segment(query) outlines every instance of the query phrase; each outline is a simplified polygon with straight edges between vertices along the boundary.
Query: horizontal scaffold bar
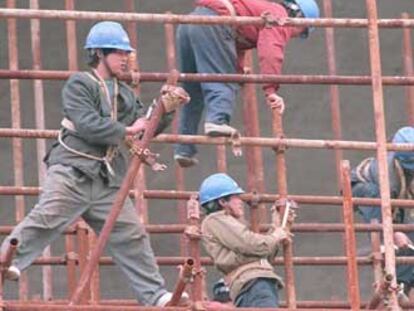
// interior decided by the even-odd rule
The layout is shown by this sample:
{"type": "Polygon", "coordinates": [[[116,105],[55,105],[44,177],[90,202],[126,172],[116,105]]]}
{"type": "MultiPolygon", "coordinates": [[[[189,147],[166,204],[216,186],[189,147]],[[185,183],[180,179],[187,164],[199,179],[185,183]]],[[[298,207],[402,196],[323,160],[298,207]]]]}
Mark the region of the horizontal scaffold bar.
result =
{"type": "MultiPolygon", "coordinates": [[[[299,203],[319,205],[341,205],[343,202],[343,198],[339,196],[306,195],[288,195],[289,198],[298,202],[299,203]]],[[[187,191],[165,190],[144,190],[144,198],[149,199],[188,200],[191,196],[196,194],[195,192],[187,191]]],[[[0,186],[0,195],[37,195],[41,192],[41,187],[28,187],[6,186],[0,186]]],[[[279,195],[273,194],[246,193],[241,195],[242,199],[248,202],[251,201],[267,203],[272,203],[279,199],[279,195]]],[[[382,200],[375,198],[353,198],[352,201],[354,204],[365,205],[380,205],[382,200]]],[[[404,208],[414,208],[414,200],[392,199],[391,202],[392,205],[404,208]]],[[[134,197],[134,192],[130,191],[130,196],[134,197]]]]}
{"type": "MultiPolygon", "coordinates": [[[[280,147],[305,148],[314,149],[325,149],[364,150],[376,150],[378,144],[374,142],[348,141],[336,140],[292,139],[294,138],[275,138],[253,137],[242,137],[239,139],[240,145],[247,146],[254,146],[275,148],[280,147]]],[[[221,137],[214,138],[201,135],[184,135],[160,134],[151,141],[158,143],[189,143],[215,145],[219,144],[224,145],[231,145],[233,141],[229,138],[221,137]]],[[[57,130],[16,129],[8,128],[0,128],[0,137],[13,138],[56,138],[58,134],[57,130]]],[[[396,144],[388,143],[386,146],[389,151],[410,151],[414,150],[414,144],[396,144]]]]}
{"type": "MultiPolygon", "coordinates": [[[[348,258],[344,256],[325,256],[321,257],[303,256],[301,257],[292,257],[293,263],[297,266],[345,266],[348,258]]],[[[68,260],[65,256],[54,256],[52,257],[40,257],[33,262],[33,265],[52,265],[56,266],[67,265],[68,260]]],[[[186,259],[185,257],[156,257],[157,264],[163,266],[176,266],[184,263],[186,259]]],[[[371,265],[373,262],[371,256],[360,256],[356,258],[358,265],[371,265]]],[[[101,257],[98,264],[107,266],[114,265],[113,259],[110,257],[101,257]]],[[[397,263],[414,264],[414,257],[397,257],[397,263]]],[[[200,259],[202,265],[206,265],[213,266],[213,261],[207,257],[201,257],[200,259]]],[[[281,257],[277,257],[272,263],[275,265],[283,265],[285,260],[281,257]]],[[[78,264],[77,260],[74,261],[78,264]]]]}
{"type": "MultiPolygon", "coordinates": [[[[3,8],[0,11],[0,17],[7,18],[34,18],[51,19],[74,20],[103,20],[132,21],[146,23],[198,24],[220,24],[243,25],[263,25],[298,26],[331,27],[362,28],[368,27],[368,19],[339,18],[323,18],[315,19],[309,18],[305,19],[301,18],[271,18],[256,17],[208,16],[181,15],[177,14],[161,14],[139,13],[83,11],[45,10],[3,8]]],[[[377,23],[379,27],[390,28],[414,28],[414,19],[378,19],[377,23]]]]}
{"type": "MultiPolygon", "coordinates": [[[[299,224],[295,224],[291,227],[293,232],[311,232],[315,233],[338,232],[344,232],[344,224],[338,223],[301,223],[299,224]]],[[[150,233],[154,234],[157,233],[161,234],[165,233],[183,234],[187,225],[181,224],[162,224],[157,225],[151,224],[153,225],[145,225],[146,230],[150,233]]],[[[354,228],[356,232],[380,232],[382,228],[381,224],[355,224],[354,228]]],[[[394,224],[393,226],[394,230],[398,231],[407,232],[414,231],[414,224],[394,224]]],[[[0,226],[0,235],[10,234],[14,226],[0,226]]],[[[261,225],[260,228],[261,231],[266,231],[271,227],[268,225],[261,225]]],[[[67,230],[63,233],[68,234],[73,234],[76,232],[72,230],[67,230]]]]}
{"type": "MultiPolygon", "coordinates": [[[[178,77],[179,82],[187,81],[190,82],[228,82],[251,83],[267,83],[290,84],[305,84],[328,85],[372,85],[372,77],[368,76],[350,76],[328,75],[281,75],[259,74],[217,74],[195,73],[180,73],[178,77]]],[[[30,79],[65,80],[74,72],[69,71],[47,70],[16,70],[0,69],[0,79],[30,79]]],[[[410,76],[382,76],[382,85],[414,85],[414,77],[410,76]]],[[[158,72],[140,72],[140,82],[162,82],[168,79],[168,73],[158,72]]],[[[127,73],[120,76],[121,80],[129,81],[133,78],[127,73]]]]}

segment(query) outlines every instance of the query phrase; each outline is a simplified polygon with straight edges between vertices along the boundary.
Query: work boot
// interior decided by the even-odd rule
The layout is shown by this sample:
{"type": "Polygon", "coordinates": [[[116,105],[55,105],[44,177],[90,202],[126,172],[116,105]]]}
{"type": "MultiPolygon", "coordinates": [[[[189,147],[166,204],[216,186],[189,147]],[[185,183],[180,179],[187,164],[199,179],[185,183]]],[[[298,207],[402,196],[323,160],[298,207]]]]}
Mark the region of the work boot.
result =
{"type": "Polygon", "coordinates": [[[188,156],[179,154],[175,154],[174,156],[174,160],[182,167],[184,168],[193,166],[198,164],[198,159],[193,156],[188,156]]]}
{"type": "Polygon", "coordinates": [[[18,281],[20,277],[21,273],[19,269],[15,266],[11,266],[5,271],[4,275],[5,279],[13,281],[18,281]]]}
{"type": "Polygon", "coordinates": [[[204,130],[205,134],[211,137],[227,136],[231,136],[238,132],[236,129],[226,124],[217,124],[209,122],[204,123],[204,130]]]}
{"type": "MultiPolygon", "coordinates": [[[[171,299],[172,299],[173,293],[169,292],[167,292],[161,296],[157,301],[155,306],[160,307],[167,307],[171,299]]],[[[189,297],[188,293],[184,292],[183,292],[179,302],[178,301],[178,306],[185,306],[189,305],[190,301],[189,302],[189,297]]]]}

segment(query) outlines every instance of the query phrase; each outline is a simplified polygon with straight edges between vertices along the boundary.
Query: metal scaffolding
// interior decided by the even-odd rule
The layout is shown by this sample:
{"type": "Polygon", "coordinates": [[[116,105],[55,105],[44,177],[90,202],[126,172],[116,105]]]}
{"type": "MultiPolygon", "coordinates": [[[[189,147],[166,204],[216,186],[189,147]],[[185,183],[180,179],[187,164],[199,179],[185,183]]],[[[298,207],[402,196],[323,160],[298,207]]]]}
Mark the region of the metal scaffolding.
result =
{"type": "MultiPolygon", "coordinates": [[[[65,0],[64,10],[40,10],[38,0],[31,0],[29,9],[18,9],[14,0],[6,0],[7,8],[0,8],[0,21],[5,20],[7,24],[9,68],[0,68],[0,79],[10,80],[11,128],[0,128],[0,138],[12,140],[14,185],[0,185],[0,196],[15,196],[15,222],[21,221],[25,214],[25,199],[38,195],[42,188],[24,185],[23,139],[35,139],[39,185],[46,173],[41,161],[46,151],[45,139],[57,138],[57,130],[46,129],[43,81],[51,80],[65,80],[78,69],[78,52],[76,26],[86,20],[117,20],[126,24],[133,46],[138,45],[137,28],[139,23],[164,23],[167,69],[163,72],[141,72],[137,62],[132,73],[124,74],[122,80],[131,81],[134,73],[139,72],[141,82],[162,82],[167,80],[177,68],[175,58],[174,26],[181,23],[207,24],[312,26],[324,29],[328,67],[328,75],[267,75],[250,73],[246,74],[189,74],[179,73],[174,76],[176,81],[196,81],[237,82],[242,84],[243,116],[246,135],[237,139],[177,135],[177,119],[173,123],[172,134],[161,134],[151,141],[158,144],[191,143],[217,146],[216,165],[219,172],[227,171],[227,147],[234,149],[242,147],[246,151],[247,191],[241,198],[250,203],[251,227],[253,231],[263,231],[269,228],[264,205],[279,199],[290,199],[309,205],[342,206],[342,223],[297,223],[292,226],[292,232],[311,234],[338,232],[344,235],[344,256],[295,256],[292,243],[283,246],[283,257],[275,258],[274,265],[283,265],[286,285],[281,307],[291,310],[357,310],[361,308],[375,309],[387,294],[387,309],[414,308],[414,303],[400,303],[396,293],[395,262],[414,264],[413,257],[394,257],[393,229],[404,232],[414,231],[414,224],[392,225],[391,205],[409,209],[414,208],[414,200],[390,199],[387,160],[387,150],[414,150],[414,144],[397,145],[386,142],[383,91],[383,86],[404,86],[406,91],[407,124],[414,125],[414,83],[411,32],[414,22],[406,12],[398,19],[378,19],[376,0],[366,0],[367,19],[333,18],[332,0],[323,0],[324,19],[272,19],[241,17],[207,17],[172,14],[153,14],[135,13],[135,0],[123,0],[124,12],[117,13],[76,11],[76,0],[65,0]],[[333,140],[285,138],[282,117],[274,110],[272,117],[272,137],[260,137],[259,109],[255,85],[271,82],[286,84],[329,85],[332,135],[333,140]],[[337,188],[341,195],[333,196],[292,194],[288,190],[285,152],[287,148],[334,150],[337,188]],[[343,140],[338,85],[371,86],[376,138],[376,142],[343,140]],[[319,270],[331,266],[342,266],[346,271],[347,300],[304,300],[298,296],[295,284],[295,270],[296,266],[318,266],[319,270]],[[335,28],[362,28],[367,30],[371,72],[369,76],[341,76],[336,73],[335,28]],[[360,150],[375,151],[379,164],[381,199],[353,198],[350,186],[350,163],[344,159],[343,150],[360,150]],[[40,23],[47,18],[62,21],[66,28],[66,48],[68,52],[68,70],[46,70],[42,68],[40,23]],[[382,76],[378,28],[394,28],[403,30],[402,55],[405,76],[382,76]],[[18,30],[16,24],[17,19],[29,20],[31,32],[32,69],[19,70],[18,30]],[[21,128],[22,111],[20,96],[21,80],[33,80],[35,111],[35,129],[21,128]],[[380,206],[384,223],[360,224],[353,223],[353,204],[371,204],[380,206]],[[382,282],[369,302],[361,298],[358,266],[372,266],[375,281],[382,282]],[[264,175],[267,168],[263,161],[263,152],[266,148],[274,151],[274,172],[278,193],[267,193],[264,175]],[[371,232],[371,255],[358,256],[355,235],[359,232],[371,232]],[[385,257],[380,256],[380,231],[384,239],[385,257]],[[382,281],[382,264],[387,274],[382,281]]],[[[214,307],[201,307],[200,302],[205,298],[205,266],[212,266],[212,259],[201,256],[200,238],[190,234],[188,229],[201,226],[199,211],[188,208],[186,202],[196,195],[185,186],[185,171],[176,165],[174,188],[167,190],[147,189],[145,172],[140,166],[140,158],[134,157],[109,219],[100,236],[96,238],[88,226],[80,220],[65,230],[65,250],[63,255],[53,255],[49,249],[33,263],[42,266],[43,298],[34,300],[29,297],[30,287],[29,277],[24,274],[19,283],[18,300],[4,298],[4,283],[0,280],[0,311],[47,310],[156,310],[160,308],[139,306],[131,299],[101,299],[99,266],[113,265],[112,258],[101,255],[111,228],[127,195],[133,197],[141,220],[150,234],[179,234],[181,247],[176,256],[160,256],[156,258],[159,265],[184,265],[176,285],[176,291],[182,292],[187,285],[190,291],[194,310],[220,310],[214,307]],[[150,200],[175,200],[178,224],[159,224],[149,223],[150,200]],[[52,274],[54,265],[66,267],[67,294],[65,299],[54,299],[52,274]],[[187,283],[190,273],[192,281],[187,283]]],[[[16,244],[0,259],[1,269],[9,263],[16,244]]],[[[8,235],[13,227],[9,225],[1,225],[0,235],[8,235]]],[[[249,53],[246,63],[253,69],[253,58],[249,53]]],[[[189,308],[170,306],[165,310],[186,310],[189,308]]],[[[11,211],[12,206],[0,206],[11,211]]],[[[139,94],[140,90],[137,86],[134,91],[139,94]]]]}

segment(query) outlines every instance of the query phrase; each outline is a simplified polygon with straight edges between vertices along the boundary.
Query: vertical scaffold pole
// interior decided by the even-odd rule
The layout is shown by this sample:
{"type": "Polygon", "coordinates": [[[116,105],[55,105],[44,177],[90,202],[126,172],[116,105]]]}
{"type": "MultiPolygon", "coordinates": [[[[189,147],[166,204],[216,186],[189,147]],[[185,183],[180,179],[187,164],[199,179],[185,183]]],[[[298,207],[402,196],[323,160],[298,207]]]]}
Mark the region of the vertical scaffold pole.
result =
{"type": "MultiPolygon", "coordinates": [[[[9,65],[10,70],[18,70],[18,62],[19,52],[17,38],[17,22],[15,18],[7,18],[9,65]]],[[[13,167],[15,186],[20,187],[24,185],[23,160],[23,141],[19,138],[12,138],[13,154],[13,167]]],[[[16,79],[11,79],[10,82],[11,117],[12,123],[12,128],[17,129],[21,128],[21,116],[20,93],[20,82],[16,79]]],[[[23,196],[20,195],[15,197],[16,209],[15,213],[16,217],[16,223],[19,223],[25,217],[25,204],[23,196]]],[[[19,295],[21,300],[27,300],[29,288],[26,272],[20,277],[19,288],[19,295]]],[[[7,0],[7,8],[12,9],[16,7],[15,0],[7,0]]]]}
{"type": "MultiPolygon", "coordinates": [[[[75,240],[73,235],[65,235],[65,244],[67,263],[67,271],[66,271],[68,291],[68,297],[72,296],[76,287],[76,267],[78,258],[75,249],[75,240]]],[[[77,37],[76,34],[76,22],[71,20],[65,21],[66,29],[67,54],[68,64],[68,69],[71,71],[77,71],[78,69],[77,37]]],[[[65,10],[71,11],[75,10],[75,5],[74,0],[65,0],[65,10]]]]}
{"type": "MultiPolygon", "coordinates": [[[[134,181],[134,192],[135,206],[138,216],[142,223],[147,224],[148,222],[148,201],[144,198],[143,193],[146,189],[146,175],[145,166],[140,166],[137,176],[134,181]]],[[[126,24],[132,47],[135,48],[135,58],[129,65],[131,66],[130,70],[139,76],[140,72],[138,49],[137,23],[133,21],[131,21],[126,24]]],[[[124,0],[124,6],[126,12],[135,12],[135,4],[133,0],[124,0]]],[[[135,81],[135,85],[133,85],[134,93],[139,96],[140,93],[140,85],[139,81],[135,81]]]]}
{"type": "MultiPolygon", "coordinates": [[[[403,30],[403,59],[404,71],[405,75],[410,77],[414,75],[413,60],[412,43],[411,36],[411,32],[410,28],[406,27],[403,30]]],[[[406,91],[406,102],[407,116],[408,120],[407,121],[409,125],[414,126],[414,85],[408,85],[405,87],[406,91]]],[[[410,15],[407,13],[402,13],[401,17],[404,19],[410,19],[410,15]]]]}
{"type": "MultiPolygon", "coordinates": [[[[45,129],[44,98],[43,81],[36,79],[33,81],[34,89],[34,93],[36,128],[41,130],[45,129]]],[[[40,23],[39,19],[30,19],[31,29],[32,52],[33,60],[33,70],[41,70],[42,66],[41,57],[40,30],[40,23]]],[[[36,139],[37,154],[38,180],[40,185],[42,185],[46,174],[46,168],[43,159],[46,153],[46,147],[45,140],[41,139],[36,139]]],[[[43,298],[47,301],[52,300],[53,295],[52,274],[52,267],[46,265],[42,267],[43,279],[43,298]]],[[[39,5],[38,0],[30,0],[30,9],[39,9],[39,5]]],[[[51,256],[51,249],[49,245],[43,252],[43,256],[47,257],[51,256]]]]}
{"type": "MultiPolygon", "coordinates": [[[[339,89],[338,85],[329,85],[330,94],[331,120],[331,124],[333,132],[334,139],[339,141],[342,137],[342,132],[341,119],[340,108],[339,89]]],[[[325,28],[325,38],[327,57],[329,75],[333,76],[337,75],[336,64],[336,53],[334,35],[334,28],[330,27],[325,28]]],[[[343,157],[343,153],[341,149],[335,148],[335,162],[337,174],[337,184],[340,191],[341,183],[341,161],[343,157]]],[[[324,0],[323,5],[326,18],[332,18],[332,0],[324,0]]]]}
{"type": "MultiPolygon", "coordinates": [[[[293,251],[292,242],[288,242],[283,245],[284,262],[286,283],[286,299],[288,308],[293,309],[297,308],[296,307],[295,276],[293,266],[293,251]]],[[[288,192],[287,187],[286,162],[285,155],[286,146],[282,145],[275,149],[276,155],[276,170],[278,191],[281,200],[286,200],[288,192]]],[[[273,121],[272,125],[273,129],[273,135],[278,138],[284,138],[284,133],[282,121],[282,116],[277,109],[272,109],[273,121]]],[[[285,206],[283,206],[281,211],[283,215],[285,206]]]]}
{"type": "MultiPolygon", "coordinates": [[[[174,25],[170,23],[166,23],[164,27],[165,31],[166,52],[167,64],[167,68],[170,73],[173,70],[177,70],[176,59],[176,51],[174,31],[174,25]]],[[[184,169],[176,164],[175,166],[176,188],[177,191],[185,191],[185,186],[184,169]]],[[[182,224],[186,223],[187,219],[186,203],[182,200],[178,200],[177,204],[178,218],[178,222],[182,224]]],[[[188,254],[186,246],[186,240],[183,234],[180,238],[180,256],[187,256],[188,254]]],[[[178,134],[178,120],[181,107],[175,114],[173,122],[173,134],[178,134]]],[[[171,12],[166,12],[166,14],[171,14],[171,12]]]]}
{"type": "MultiPolygon", "coordinates": [[[[263,156],[262,148],[255,146],[246,146],[247,178],[247,188],[249,192],[265,193],[264,173],[263,156]]],[[[243,117],[246,136],[251,137],[259,137],[260,133],[258,107],[255,85],[251,83],[245,83],[242,88],[243,96],[243,117]]],[[[259,232],[259,227],[265,216],[266,211],[263,203],[258,203],[254,200],[252,200],[250,209],[251,229],[256,232],[259,232]]],[[[246,70],[253,72],[252,52],[248,51],[245,55],[245,62],[246,70]]]]}
{"type": "MultiPolygon", "coordinates": [[[[379,176],[381,200],[382,223],[383,231],[383,236],[385,248],[385,270],[386,274],[392,276],[391,287],[396,289],[395,268],[395,255],[393,245],[393,236],[392,215],[389,186],[386,142],[385,119],[384,115],[383,98],[382,77],[380,51],[378,26],[377,21],[377,6],[375,0],[366,0],[368,23],[368,35],[370,56],[371,74],[375,124],[375,130],[377,142],[377,155],[379,176]]],[[[391,310],[399,310],[397,298],[395,293],[391,293],[390,306],[391,310]]]]}
{"type": "Polygon", "coordinates": [[[345,253],[347,260],[347,271],[348,293],[348,297],[352,310],[359,310],[360,306],[360,298],[359,283],[357,259],[356,248],[356,241],[354,228],[352,196],[350,172],[350,166],[349,161],[342,161],[341,164],[342,175],[343,203],[343,218],[345,229],[344,237],[345,247],[345,253]]]}

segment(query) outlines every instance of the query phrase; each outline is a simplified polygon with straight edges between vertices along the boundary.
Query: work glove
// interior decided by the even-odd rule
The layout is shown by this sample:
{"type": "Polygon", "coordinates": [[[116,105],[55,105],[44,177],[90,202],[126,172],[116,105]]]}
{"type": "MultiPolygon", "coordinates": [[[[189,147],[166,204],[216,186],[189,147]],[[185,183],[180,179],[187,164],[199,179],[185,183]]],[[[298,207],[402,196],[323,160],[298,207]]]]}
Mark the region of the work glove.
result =
{"type": "Polygon", "coordinates": [[[291,242],[291,239],[293,236],[294,235],[284,228],[278,227],[276,228],[275,228],[271,235],[276,239],[278,244],[288,242],[288,241],[291,242]]]}
{"type": "Polygon", "coordinates": [[[266,100],[267,103],[272,110],[275,109],[282,115],[284,112],[285,108],[284,99],[280,96],[275,93],[270,93],[272,94],[267,95],[266,100]]]}
{"type": "Polygon", "coordinates": [[[186,104],[190,101],[190,97],[188,93],[181,87],[168,84],[164,84],[161,89],[160,94],[161,92],[161,98],[167,113],[175,110],[179,105],[186,104]]]}
{"type": "Polygon", "coordinates": [[[286,227],[290,228],[297,216],[296,212],[299,207],[297,203],[295,201],[288,199],[280,199],[275,202],[271,209],[272,217],[272,222],[275,226],[279,226],[286,227]],[[288,214],[284,215],[280,215],[281,207],[283,206],[287,206],[288,210],[288,214]]]}

